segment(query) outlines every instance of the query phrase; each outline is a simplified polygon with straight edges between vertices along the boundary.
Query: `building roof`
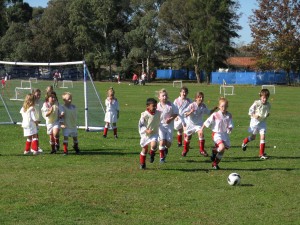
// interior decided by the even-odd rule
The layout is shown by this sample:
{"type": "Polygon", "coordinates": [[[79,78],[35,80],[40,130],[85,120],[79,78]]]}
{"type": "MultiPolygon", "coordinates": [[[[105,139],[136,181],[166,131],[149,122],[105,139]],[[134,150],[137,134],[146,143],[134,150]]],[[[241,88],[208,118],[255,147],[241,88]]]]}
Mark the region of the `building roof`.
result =
{"type": "Polygon", "coordinates": [[[229,57],[226,61],[227,65],[230,66],[242,68],[248,68],[255,69],[256,62],[256,58],[254,57],[229,57]]]}

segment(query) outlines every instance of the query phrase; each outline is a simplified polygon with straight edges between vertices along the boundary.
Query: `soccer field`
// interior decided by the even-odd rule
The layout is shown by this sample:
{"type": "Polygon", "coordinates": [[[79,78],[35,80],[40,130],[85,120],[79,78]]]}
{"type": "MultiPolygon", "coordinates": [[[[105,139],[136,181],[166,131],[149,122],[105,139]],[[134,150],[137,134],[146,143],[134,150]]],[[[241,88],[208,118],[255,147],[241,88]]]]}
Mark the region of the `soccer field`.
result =
{"type": "MultiPolygon", "coordinates": [[[[235,86],[235,94],[228,96],[229,104],[228,110],[233,116],[234,128],[230,136],[232,147],[226,152],[220,164],[221,170],[212,170],[209,158],[205,158],[199,154],[197,137],[194,135],[191,141],[192,148],[186,158],[181,156],[182,147],[178,149],[175,132],[173,144],[169,151],[166,164],[160,164],[158,154],[153,164],[149,164],[149,156],[147,156],[147,167],[145,171],[139,169],[139,154],[141,150],[139,143],[138,122],[141,112],[145,110],[146,98],[156,96],[155,91],[166,88],[172,102],[179,94],[179,88],[173,87],[172,83],[152,83],[145,86],[100,82],[95,82],[96,87],[104,103],[107,88],[114,87],[120,106],[120,117],[117,124],[119,139],[114,139],[110,130],[106,139],[102,138],[102,133],[79,131],[79,144],[82,154],[76,156],[71,149],[69,156],[63,156],[62,151],[55,155],[50,155],[50,147],[45,127],[41,127],[39,132],[40,146],[45,152],[37,156],[23,156],[25,141],[22,129],[19,125],[0,125],[1,133],[0,165],[1,171],[0,224],[7,224],[181,224],[248,224],[300,224],[300,194],[299,181],[300,175],[299,118],[299,103],[293,99],[299,95],[299,87],[276,86],[276,94],[270,96],[271,114],[267,121],[266,150],[271,159],[263,161],[258,158],[259,146],[259,139],[249,143],[247,151],[243,152],[241,148],[242,139],[248,135],[247,130],[249,123],[248,108],[258,97],[261,86],[235,86]],[[226,178],[233,172],[239,173],[242,179],[240,186],[229,186],[226,178]]],[[[192,100],[197,90],[205,93],[205,102],[210,109],[217,105],[219,95],[219,85],[202,85],[191,83],[185,83],[189,90],[189,96],[192,100]]],[[[212,146],[210,129],[205,129],[206,149],[209,153],[212,146]]],[[[73,103],[81,107],[83,103],[74,97],[73,103]]],[[[42,85],[41,90],[52,82],[42,85]]],[[[103,115],[99,115],[99,120],[103,121],[103,115]]]]}

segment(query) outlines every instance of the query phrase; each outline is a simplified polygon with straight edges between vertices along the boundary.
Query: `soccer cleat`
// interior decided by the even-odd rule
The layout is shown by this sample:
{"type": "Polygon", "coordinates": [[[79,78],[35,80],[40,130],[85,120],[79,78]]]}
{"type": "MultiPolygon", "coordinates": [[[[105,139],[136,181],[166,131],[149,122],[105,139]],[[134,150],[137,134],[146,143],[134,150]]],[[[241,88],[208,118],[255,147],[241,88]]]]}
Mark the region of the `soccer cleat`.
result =
{"type": "Polygon", "coordinates": [[[208,157],[208,153],[204,150],[199,152],[201,153],[200,154],[204,156],[204,157],[208,157]]]}
{"type": "Polygon", "coordinates": [[[219,170],[221,168],[216,164],[212,164],[212,168],[216,170],[219,170]]]}
{"type": "Polygon", "coordinates": [[[183,151],[181,155],[184,157],[186,157],[187,153],[188,152],[183,151]]]}
{"type": "Polygon", "coordinates": [[[116,135],[113,136],[115,137],[113,138],[118,139],[118,136],[116,135]]]}
{"type": "Polygon", "coordinates": [[[63,155],[66,156],[68,155],[68,151],[64,151],[63,155]]]}
{"type": "Polygon", "coordinates": [[[29,150],[34,154],[32,155],[38,155],[40,153],[36,150],[31,150],[33,149],[29,150]]]}
{"type": "Polygon", "coordinates": [[[79,150],[78,146],[75,146],[74,144],[73,149],[74,149],[76,154],[80,154],[80,150],[79,150]]]}
{"type": "Polygon", "coordinates": [[[39,153],[43,153],[43,150],[39,147],[38,146],[38,151],[39,153]]]}
{"type": "Polygon", "coordinates": [[[52,154],[56,154],[56,150],[53,150],[49,153],[52,154]]]}
{"type": "Polygon", "coordinates": [[[177,147],[178,145],[178,147],[182,147],[182,143],[178,143],[177,147]]]}
{"type": "Polygon", "coordinates": [[[269,158],[269,157],[264,154],[265,155],[258,156],[261,158],[259,159],[265,160],[269,158]]]}
{"type": "Polygon", "coordinates": [[[245,151],[247,150],[247,144],[243,143],[242,144],[242,150],[245,151]]]}
{"type": "Polygon", "coordinates": [[[108,136],[104,135],[103,134],[103,138],[106,138],[108,136]]]}
{"type": "Polygon", "coordinates": [[[150,154],[150,163],[153,163],[155,158],[155,154],[150,154]]]}
{"type": "Polygon", "coordinates": [[[60,146],[56,144],[55,146],[55,150],[56,152],[59,151],[60,147],[60,146]]]}
{"type": "Polygon", "coordinates": [[[160,158],[160,163],[165,163],[165,161],[166,163],[165,158],[160,158]]]}
{"type": "Polygon", "coordinates": [[[146,164],[141,164],[140,167],[141,170],[145,170],[146,168],[146,164]]]}
{"type": "Polygon", "coordinates": [[[31,153],[31,151],[24,151],[24,155],[27,155],[31,153]]]}

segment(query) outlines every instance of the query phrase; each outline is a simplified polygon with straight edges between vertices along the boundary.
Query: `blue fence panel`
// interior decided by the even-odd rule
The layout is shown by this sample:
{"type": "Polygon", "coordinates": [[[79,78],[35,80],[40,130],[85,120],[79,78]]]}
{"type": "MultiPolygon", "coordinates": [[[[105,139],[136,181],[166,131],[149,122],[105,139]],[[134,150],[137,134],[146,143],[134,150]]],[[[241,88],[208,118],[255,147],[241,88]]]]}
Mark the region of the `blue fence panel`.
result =
{"type": "Polygon", "coordinates": [[[169,70],[157,70],[156,73],[156,78],[159,79],[173,79],[172,70],[168,69],[169,70]]]}
{"type": "Polygon", "coordinates": [[[223,81],[227,82],[225,83],[228,84],[234,84],[236,83],[236,79],[235,72],[212,72],[211,83],[214,84],[223,84],[223,81]]]}
{"type": "Polygon", "coordinates": [[[236,84],[249,84],[256,85],[256,73],[254,72],[237,72],[236,75],[236,84]]]}

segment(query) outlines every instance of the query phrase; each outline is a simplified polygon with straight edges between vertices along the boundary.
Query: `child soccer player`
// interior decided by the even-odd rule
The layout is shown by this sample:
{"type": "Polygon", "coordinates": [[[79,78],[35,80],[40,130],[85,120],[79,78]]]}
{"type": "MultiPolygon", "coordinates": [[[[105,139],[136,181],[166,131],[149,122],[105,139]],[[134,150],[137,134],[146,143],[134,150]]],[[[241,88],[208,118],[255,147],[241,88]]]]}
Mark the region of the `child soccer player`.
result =
{"type": "Polygon", "coordinates": [[[32,152],[34,156],[35,155],[39,154],[38,149],[38,145],[37,126],[38,122],[36,116],[34,105],[35,105],[35,98],[33,94],[27,94],[25,98],[23,105],[23,106],[20,111],[20,112],[22,116],[22,125],[24,133],[24,137],[26,137],[27,138],[25,148],[24,155],[30,154],[30,152],[32,152]]]}
{"type": "Polygon", "coordinates": [[[161,113],[160,112],[156,110],[157,106],[157,101],[153,98],[148,98],[146,102],[146,111],[142,112],[141,115],[139,122],[139,133],[141,138],[140,140],[140,144],[142,148],[142,150],[140,154],[140,169],[146,169],[146,157],[148,150],[149,143],[151,148],[150,153],[150,163],[153,163],[156,150],[157,150],[158,134],[159,127],[160,121],[160,117],[161,113]]]}
{"type": "Polygon", "coordinates": [[[168,100],[168,94],[166,90],[162,89],[158,92],[158,96],[159,102],[157,105],[157,110],[161,112],[161,121],[159,129],[159,144],[160,158],[160,162],[163,163],[165,162],[165,158],[168,153],[168,150],[171,146],[173,140],[174,120],[178,115],[178,108],[168,100]]]}
{"type": "Polygon", "coordinates": [[[72,94],[68,92],[65,92],[62,96],[63,101],[64,103],[65,104],[61,106],[61,117],[63,120],[63,126],[62,124],[64,140],[63,143],[64,151],[64,155],[68,155],[68,138],[71,137],[73,138],[73,147],[77,155],[78,154],[80,153],[78,146],[78,142],[77,121],[77,110],[76,106],[72,104],[72,94]]]}
{"type": "Polygon", "coordinates": [[[46,121],[47,131],[48,136],[49,134],[50,140],[51,150],[51,154],[52,154],[56,153],[59,149],[59,136],[60,126],[59,115],[60,115],[59,111],[59,107],[56,103],[56,98],[57,100],[56,93],[53,91],[47,93],[46,101],[43,105],[42,109],[42,114],[46,121]]]}
{"type": "Polygon", "coordinates": [[[203,114],[211,115],[218,107],[216,107],[212,110],[209,110],[205,104],[203,103],[204,99],[204,93],[202,92],[197,92],[195,96],[195,101],[188,106],[185,113],[184,113],[187,118],[187,127],[185,133],[184,148],[182,154],[183,158],[184,157],[186,156],[188,151],[189,151],[189,146],[191,138],[193,133],[198,133],[199,141],[199,153],[205,157],[209,156],[208,155],[204,147],[205,145],[205,141],[203,131],[202,133],[201,128],[203,124],[203,114]]]}
{"type": "Polygon", "coordinates": [[[178,116],[175,118],[174,125],[175,130],[177,130],[177,135],[178,147],[181,147],[182,145],[182,137],[183,133],[186,128],[186,119],[184,113],[186,109],[192,101],[188,98],[187,99],[188,92],[188,88],[186,87],[182,87],[180,90],[180,96],[174,100],[173,104],[178,108],[179,112],[178,111],[178,116]]]}
{"type": "Polygon", "coordinates": [[[105,125],[103,136],[105,139],[107,136],[108,129],[110,125],[111,123],[112,125],[115,139],[116,138],[118,138],[117,132],[117,128],[116,124],[119,117],[119,104],[117,98],[115,98],[115,92],[113,88],[112,87],[107,90],[107,97],[105,101],[106,109],[105,118],[104,120],[106,124],[105,125]]]}
{"type": "Polygon", "coordinates": [[[229,149],[230,147],[230,143],[229,134],[230,134],[233,127],[232,116],[227,110],[228,106],[228,100],[225,98],[221,97],[219,101],[219,111],[212,114],[207,119],[204,123],[200,131],[200,133],[204,133],[203,132],[204,127],[211,128],[213,132],[212,136],[215,144],[215,147],[212,152],[211,160],[213,161],[212,165],[213,169],[220,169],[219,164],[222,158],[225,151],[225,149],[229,149]]]}
{"type": "MultiPolygon", "coordinates": [[[[34,89],[32,92],[33,96],[34,94],[35,100],[35,106],[34,104],[35,111],[35,115],[38,123],[40,123],[41,122],[40,117],[41,113],[41,109],[42,103],[40,99],[41,95],[41,90],[39,89],[34,89]]],[[[38,148],[38,152],[41,153],[44,151],[39,147],[38,148]]],[[[39,128],[37,124],[37,132],[38,130],[39,132],[39,128]]],[[[38,136],[38,132],[37,133],[37,137],[39,140],[38,136]]]]}
{"type": "Polygon", "coordinates": [[[257,134],[259,133],[260,135],[260,148],[259,155],[260,159],[268,159],[268,158],[265,152],[265,136],[267,128],[266,125],[266,120],[270,113],[271,106],[268,100],[270,93],[268,89],[262,89],[260,92],[260,100],[258,100],[254,101],[254,102],[249,109],[249,114],[251,118],[250,123],[250,127],[249,125],[248,132],[251,134],[243,140],[242,147],[243,151],[246,151],[248,142],[255,140],[257,134]]]}

